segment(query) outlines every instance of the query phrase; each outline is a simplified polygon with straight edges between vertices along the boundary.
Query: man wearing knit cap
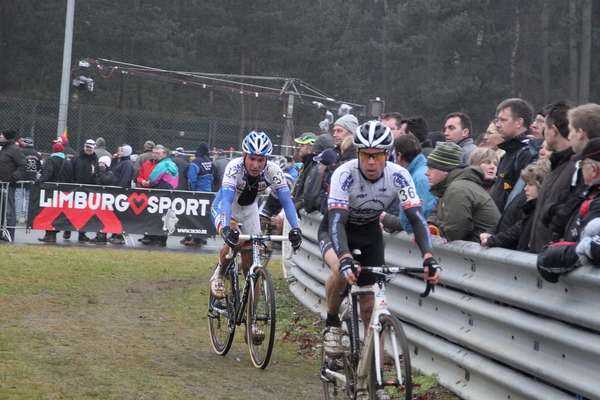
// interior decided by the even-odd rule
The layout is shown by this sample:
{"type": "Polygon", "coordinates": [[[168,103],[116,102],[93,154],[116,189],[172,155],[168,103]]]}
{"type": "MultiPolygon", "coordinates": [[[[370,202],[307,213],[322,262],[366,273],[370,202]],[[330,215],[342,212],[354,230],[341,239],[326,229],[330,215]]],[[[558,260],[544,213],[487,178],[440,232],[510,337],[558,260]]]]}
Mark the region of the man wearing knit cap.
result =
{"type": "Polygon", "coordinates": [[[138,176],[141,166],[147,161],[153,159],[152,152],[153,148],[154,150],[155,144],[153,141],[146,141],[144,145],[144,152],[137,157],[134,164],[134,175],[133,179],[136,180],[138,176]]]}
{"type": "Polygon", "coordinates": [[[112,156],[108,150],[106,150],[106,142],[104,138],[100,137],[98,138],[97,138],[95,142],[96,142],[95,152],[99,160],[102,156],[106,156],[110,158],[112,158],[112,156]]]}
{"type": "MultiPolygon", "coordinates": [[[[130,145],[124,144],[119,147],[116,157],[115,157],[112,162],[113,185],[122,187],[123,188],[131,188],[133,177],[133,173],[134,169],[132,161],[129,159],[132,153],[132,149],[130,145]]],[[[126,243],[122,234],[114,234],[107,240],[111,243],[116,244],[123,244],[126,243]]]]}
{"type": "Polygon", "coordinates": [[[27,163],[24,154],[15,142],[17,138],[17,133],[13,130],[7,130],[0,133],[0,181],[9,185],[7,190],[2,194],[4,197],[0,211],[0,217],[7,216],[6,219],[0,218],[0,224],[3,230],[0,234],[0,240],[8,241],[14,239],[16,219],[15,200],[16,182],[24,179],[27,168],[27,163]],[[5,232],[9,233],[10,237],[5,236],[5,232]]]}
{"type": "Polygon", "coordinates": [[[439,198],[437,212],[438,220],[438,227],[445,242],[460,240],[479,242],[479,235],[495,225],[500,217],[498,209],[486,190],[481,186],[483,179],[483,170],[479,167],[467,167],[461,163],[462,155],[462,148],[453,142],[438,142],[427,160],[427,170],[425,174],[429,181],[431,193],[439,198]]]}

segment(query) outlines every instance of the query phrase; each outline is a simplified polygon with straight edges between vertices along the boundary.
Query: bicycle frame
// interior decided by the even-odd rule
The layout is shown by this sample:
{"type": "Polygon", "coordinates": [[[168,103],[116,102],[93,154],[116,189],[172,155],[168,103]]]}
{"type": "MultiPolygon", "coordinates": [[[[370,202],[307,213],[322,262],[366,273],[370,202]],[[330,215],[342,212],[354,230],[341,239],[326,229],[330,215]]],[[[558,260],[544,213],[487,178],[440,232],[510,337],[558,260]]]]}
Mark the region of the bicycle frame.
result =
{"type": "MultiPolygon", "coordinates": [[[[356,370],[357,381],[355,384],[357,390],[363,390],[367,389],[367,380],[370,366],[368,361],[370,360],[373,353],[373,349],[379,349],[381,345],[379,335],[373,335],[373,330],[381,331],[381,326],[379,322],[380,315],[392,315],[388,309],[386,298],[386,286],[384,281],[372,285],[360,287],[356,286],[352,286],[348,296],[348,304],[341,316],[341,321],[350,320],[354,333],[353,337],[355,344],[353,347],[350,361],[354,363],[357,357],[359,361],[356,370]],[[372,317],[367,331],[365,335],[364,343],[362,353],[358,345],[359,341],[357,296],[370,294],[376,294],[372,317]]],[[[375,354],[375,361],[378,384],[381,384],[380,371],[381,373],[381,355],[378,350],[375,354]]],[[[328,370],[327,372],[341,381],[347,383],[346,375],[335,371],[328,370]]],[[[401,369],[398,365],[396,369],[398,382],[402,383],[401,369]]],[[[397,343],[393,343],[394,351],[398,353],[398,348],[397,343]]]]}
{"type": "MultiPolygon", "coordinates": [[[[369,385],[369,374],[374,355],[374,373],[376,377],[376,384],[382,387],[381,358],[383,354],[380,350],[384,344],[380,341],[380,334],[373,334],[382,330],[380,320],[382,316],[388,316],[394,318],[388,309],[388,305],[386,297],[386,283],[389,279],[386,275],[410,272],[423,272],[423,268],[389,267],[361,267],[363,272],[370,272],[376,274],[377,278],[375,284],[361,287],[352,284],[347,292],[348,306],[341,312],[340,320],[350,323],[351,351],[343,354],[343,363],[346,367],[342,373],[331,369],[328,365],[324,366],[322,376],[330,376],[346,385],[352,392],[365,391],[369,385]],[[362,351],[360,346],[357,298],[366,295],[374,295],[374,302],[372,316],[365,333],[362,351]]],[[[406,358],[410,356],[401,351],[401,347],[395,335],[391,335],[391,350],[395,356],[401,354],[406,358]]],[[[394,357],[397,385],[404,385],[402,374],[402,367],[399,357],[394,357]]],[[[423,297],[427,296],[433,287],[428,283],[426,289],[421,295],[423,297]]]]}
{"type": "MultiPolygon", "coordinates": [[[[259,235],[240,235],[239,240],[252,241],[252,264],[244,280],[244,286],[241,292],[241,297],[239,301],[235,301],[235,316],[234,320],[236,325],[240,325],[243,321],[245,310],[249,296],[250,290],[252,288],[252,298],[254,298],[254,285],[251,284],[255,275],[255,269],[261,266],[260,261],[260,247],[267,241],[281,241],[288,240],[287,236],[279,235],[259,235]]],[[[229,264],[224,275],[227,276],[232,267],[234,270],[235,288],[239,287],[239,277],[240,262],[239,258],[234,258],[234,253],[231,248],[226,258],[232,260],[229,264]]],[[[227,311],[213,307],[213,310],[222,315],[228,317],[227,311]]]]}

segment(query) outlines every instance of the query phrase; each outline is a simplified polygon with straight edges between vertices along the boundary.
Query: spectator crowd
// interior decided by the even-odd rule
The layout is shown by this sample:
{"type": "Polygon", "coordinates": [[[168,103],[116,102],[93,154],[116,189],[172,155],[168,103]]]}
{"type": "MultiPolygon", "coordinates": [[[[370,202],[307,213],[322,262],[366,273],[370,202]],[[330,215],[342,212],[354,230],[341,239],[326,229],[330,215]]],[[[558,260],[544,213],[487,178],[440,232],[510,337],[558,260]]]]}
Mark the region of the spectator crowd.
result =
{"type": "MultiPolygon", "coordinates": [[[[581,266],[600,265],[600,105],[590,103],[574,107],[563,101],[547,105],[537,111],[525,100],[514,98],[502,101],[497,107],[486,130],[480,133],[475,131],[468,114],[453,111],[446,116],[443,131],[431,132],[422,116],[405,116],[397,112],[380,115],[380,122],[390,128],[395,140],[393,151],[388,160],[405,168],[412,178],[431,232],[441,237],[444,243],[456,240],[472,241],[488,247],[499,247],[538,254],[538,269],[543,278],[556,283],[560,276],[581,266]]],[[[114,154],[109,153],[104,138],[88,139],[79,153],[70,147],[66,136],[55,139],[50,156],[44,160],[36,150],[32,137],[19,138],[17,131],[5,130],[0,135],[0,181],[6,186],[2,203],[3,241],[7,234],[14,238],[14,227],[21,210],[27,211],[29,185],[18,186],[16,181],[41,182],[57,182],[209,192],[218,191],[229,159],[222,149],[211,150],[207,142],[200,142],[191,158],[181,147],[172,150],[148,140],[132,163],[133,149],[129,144],[121,144],[114,154]]],[[[334,121],[330,118],[319,124],[318,133],[304,132],[294,139],[294,156],[286,156],[281,167],[292,190],[292,197],[297,211],[326,213],[330,179],[334,169],[358,156],[352,137],[360,124],[356,116],[347,113],[334,121]]],[[[412,227],[396,201],[381,216],[381,228],[389,232],[405,231],[412,234],[412,227]]],[[[96,244],[124,244],[123,235],[98,233],[93,238],[80,231],[76,240],[96,244]]],[[[281,230],[283,211],[270,203],[267,197],[260,215],[281,230]]],[[[166,246],[168,236],[145,236],[139,241],[146,245],[166,246]]],[[[181,243],[187,246],[201,247],[207,238],[199,235],[182,238],[181,243]]],[[[47,231],[41,242],[56,242],[58,231],[47,231]]],[[[71,232],[62,232],[63,239],[68,241],[71,232]]]]}

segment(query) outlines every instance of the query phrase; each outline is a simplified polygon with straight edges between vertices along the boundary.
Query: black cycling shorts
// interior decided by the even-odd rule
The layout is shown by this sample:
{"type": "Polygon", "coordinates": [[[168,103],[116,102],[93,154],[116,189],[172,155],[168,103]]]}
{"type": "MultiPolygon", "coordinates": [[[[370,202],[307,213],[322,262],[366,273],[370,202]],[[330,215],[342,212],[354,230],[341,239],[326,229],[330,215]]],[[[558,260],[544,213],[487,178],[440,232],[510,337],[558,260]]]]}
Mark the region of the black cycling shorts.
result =
{"type": "MultiPolygon", "coordinates": [[[[378,219],[363,225],[359,225],[348,223],[346,225],[346,232],[348,240],[348,244],[351,251],[356,250],[361,250],[361,255],[353,255],[354,259],[360,262],[361,265],[370,266],[381,266],[385,264],[385,259],[384,255],[385,247],[381,228],[378,219]]],[[[318,232],[319,247],[323,257],[327,250],[333,247],[329,235],[329,225],[328,216],[325,215],[320,224],[318,232]]],[[[376,278],[373,274],[363,273],[358,278],[357,282],[358,286],[370,285],[376,283],[376,278]]]]}

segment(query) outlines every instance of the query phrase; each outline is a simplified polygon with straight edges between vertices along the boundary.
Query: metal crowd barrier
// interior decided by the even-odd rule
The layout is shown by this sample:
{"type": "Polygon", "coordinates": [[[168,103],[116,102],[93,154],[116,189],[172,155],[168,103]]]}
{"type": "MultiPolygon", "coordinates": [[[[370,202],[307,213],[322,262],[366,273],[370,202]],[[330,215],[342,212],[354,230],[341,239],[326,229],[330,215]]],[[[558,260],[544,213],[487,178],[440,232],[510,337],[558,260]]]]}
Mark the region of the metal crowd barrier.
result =
{"type": "MultiPolygon", "coordinates": [[[[600,269],[585,267],[561,277],[559,283],[552,284],[542,280],[536,269],[536,255],[497,248],[483,248],[476,243],[459,241],[444,245],[440,240],[434,240],[434,254],[444,269],[440,283],[433,294],[423,300],[418,294],[425,287],[421,276],[398,276],[388,285],[390,308],[395,315],[402,320],[410,343],[412,365],[424,373],[437,375],[441,384],[464,399],[600,399],[600,314],[596,311],[600,300],[600,269]]],[[[303,214],[300,223],[305,239],[300,251],[286,262],[295,279],[289,288],[304,305],[325,316],[324,283],[329,271],[322,261],[316,240],[321,215],[316,212],[308,215],[303,214]]],[[[410,235],[403,232],[392,235],[384,234],[386,245],[386,262],[393,266],[422,265],[421,253],[410,235]]]]}
{"type": "Polygon", "coordinates": [[[15,224],[9,225],[8,221],[8,206],[9,182],[0,182],[0,189],[1,193],[0,200],[0,234],[10,242],[14,241],[14,237],[10,234],[9,229],[26,229],[25,221],[26,217],[28,196],[27,192],[28,186],[32,183],[29,181],[17,181],[17,186],[15,189],[14,209],[15,217],[15,224]]]}

